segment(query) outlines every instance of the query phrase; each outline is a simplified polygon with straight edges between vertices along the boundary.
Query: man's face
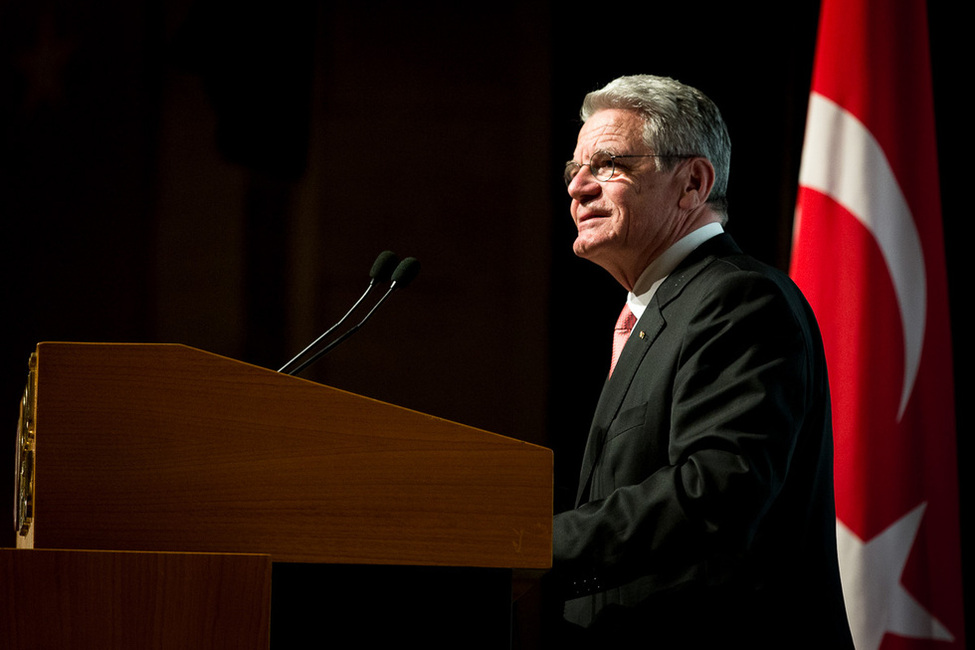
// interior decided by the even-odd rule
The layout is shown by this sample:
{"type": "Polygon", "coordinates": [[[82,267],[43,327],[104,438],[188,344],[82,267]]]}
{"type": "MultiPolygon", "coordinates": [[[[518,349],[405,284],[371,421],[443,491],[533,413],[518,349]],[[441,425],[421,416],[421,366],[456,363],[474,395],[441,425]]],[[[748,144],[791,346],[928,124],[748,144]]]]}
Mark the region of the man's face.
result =
{"type": "MultiPolygon", "coordinates": [[[[579,232],[572,248],[576,254],[603,267],[630,290],[644,269],[671,244],[678,229],[680,190],[678,168],[669,172],[657,171],[657,158],[647,157],[616,159],[616,174],[608,181],[597,181],[588,166],[583,167],[567,187],[572,200],[570,211],[579,232]]],[[[578,163],[588,163],[593,153],[600,150],[619,155],[654,154],[642,141],[643,119],[632,110],[606,109],[594,113],[581,128],[573,158],[578,163]]]]}

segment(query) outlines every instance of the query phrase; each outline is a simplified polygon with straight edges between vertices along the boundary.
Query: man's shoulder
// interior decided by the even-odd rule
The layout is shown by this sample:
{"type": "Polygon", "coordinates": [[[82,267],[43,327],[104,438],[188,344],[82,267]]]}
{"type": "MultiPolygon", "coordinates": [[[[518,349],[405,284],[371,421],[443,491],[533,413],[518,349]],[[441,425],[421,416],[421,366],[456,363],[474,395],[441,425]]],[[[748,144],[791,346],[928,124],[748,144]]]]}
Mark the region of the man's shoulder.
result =
{"type": "Polygon", "coordinates": [[[790,278],[782,271],[751,256],[740,249],[729,234],[721,234],[706,241],[685,258],[669,277],[665,287],[661,287],[663,293],[662,298],[673,298],[690,286],[700,290],[715,283],[766,280],[786,291],[791,293],[795,287],[790,278]]]}
{"type": "Polygon", "coordinates": [[[769,309],[776,309],[775,304],[784,313],[790,313],[792,318],[808,318],[811,312],[800,290],[786,273],[741,251],[729,236],[723,235],[707,241],[673,273],[659,290],[660,307],[666,311],[671,309],[696,311],[717,300],[728,308],[746,302],[756,305],[763,304],[769,309]]]}
{"type": "Polygon", "coordinates": [[[700,288],[705,291],[726,291],[746,287],[752,293],[780,296],[794,306],[804,305],[806,301],[799,288],[785,272],[744,253],[738,253],[715,257],[702,269],[698,277],[700,288]]]}
{"type": "Polygon", "coordinates": [[[731,268],[717,267],[717,270],[727,272],[735,270],[758,273],[777,277],[785,275],[782,271],[759,260],[741,249],[730,234],[724,233],[711,238],[703,243],[684,261],[691,265],[702,263],[707,266],[715,262],[722,262],[731,268]]]}

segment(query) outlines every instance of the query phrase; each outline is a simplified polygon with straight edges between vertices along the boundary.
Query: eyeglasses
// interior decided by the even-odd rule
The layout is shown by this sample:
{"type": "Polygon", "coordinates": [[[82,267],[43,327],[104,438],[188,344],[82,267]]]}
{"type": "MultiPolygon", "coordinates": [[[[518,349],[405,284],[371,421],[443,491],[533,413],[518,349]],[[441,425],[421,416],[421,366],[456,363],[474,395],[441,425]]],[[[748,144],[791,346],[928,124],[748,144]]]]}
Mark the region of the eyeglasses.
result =
{"type": "Polygon", "coordinates": [[[564,175],[565,183],[567,187],[584,166],[589,166],[594,178],[599,181],[607,181],[613,178],[616,172],[616,160],[626,158],[642,158],[647,157],[670,158],[690,158],[695,156],[688,155],[644,154],[619,155],[600,150],[592,154],[588,163],[578,163],[574,161],[568,161],[565,166],[564,175]]]}

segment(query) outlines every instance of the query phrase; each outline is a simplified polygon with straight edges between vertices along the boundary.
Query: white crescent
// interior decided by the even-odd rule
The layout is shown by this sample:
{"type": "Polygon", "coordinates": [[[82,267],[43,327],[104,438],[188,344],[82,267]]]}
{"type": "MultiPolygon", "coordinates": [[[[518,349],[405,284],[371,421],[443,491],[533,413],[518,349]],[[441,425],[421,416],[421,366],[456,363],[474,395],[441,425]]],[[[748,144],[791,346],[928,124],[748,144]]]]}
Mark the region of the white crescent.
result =
{"type": "Polygon", "coordinates": [[[926,318],[926,278],[923,252],[913,216],[883,150],[864,124],[840,106],[825,97],[813,92],[810,100],[799,180],[800,185],[819,191],[830,197],[851,213],[872,233],[884,258],[893,283],[903,325],[905,356],[905,370],[898,419],[902,417],[916,379],[923,342],[926,318]]]}

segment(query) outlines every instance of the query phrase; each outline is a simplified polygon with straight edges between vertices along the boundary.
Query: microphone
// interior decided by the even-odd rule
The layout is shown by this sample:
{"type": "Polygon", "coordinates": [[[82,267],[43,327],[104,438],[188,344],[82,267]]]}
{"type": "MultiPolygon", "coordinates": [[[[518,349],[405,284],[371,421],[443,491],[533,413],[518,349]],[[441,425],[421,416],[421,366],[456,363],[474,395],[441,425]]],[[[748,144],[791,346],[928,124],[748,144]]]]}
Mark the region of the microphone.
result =
{"type": "Polygon", "coordinates": [[[378,308],[395,290],[406,287],[419,274],[420,264],[416,258],[409,257],[404,259],[398,264],[391,277],[391,284],[385,293],[360,322],[352,327],[326,346],[311,359],[302,368],[314,361],[344,341],[360,329],[378,308]]]}
{"type": "Polygon", "coordinates": [[[415,279],[419,272],[420,268],[420,263],[415,257],[407,257],[398,264],[391,274],[392,284],[386,295],[396,288],[404,288],[415,279]]]}
{"type": "Polygon", "coordinates": [[[341,319],[316,339],[297,355],[277,371],[293,375],[321,356],[324,352],[318,354],[306,363],[298,365],[298,360],[315,347],[344,322],[362,302],[376,284],[389,281],[402,264],[397,265],[398,258],[395,254],[388,250],[381,253],[374,262],[369,273],[370,283],[365,291],[341,319]]]}
{"type": "MultiPolygon", "coordinates": [[[[353,326],[339,337],[317,351],[304,362],[297,364],[297,360],[314,347],[345,320],[365,297],[375,283],[375,278],[362,296],[343,318],[282,368],[279,372],[285,372],[292,375],[296,374],[344,341],[359,330],[385,300],[396,290],[408,286],[418,274],[420,269],[420,262],[415,257],[409,257],[402,260],[395,268],[388,277],[391,281],[390,286],[385,293],[367,313],[360,322],[353,326]]],[[[380,255],[380,259],[388,253],[390,257],[381,264],[378,258],[373,267],[373,273],[381,266],[383,271],[387,272],[396,258],[388,251],[380,255]]]]}

